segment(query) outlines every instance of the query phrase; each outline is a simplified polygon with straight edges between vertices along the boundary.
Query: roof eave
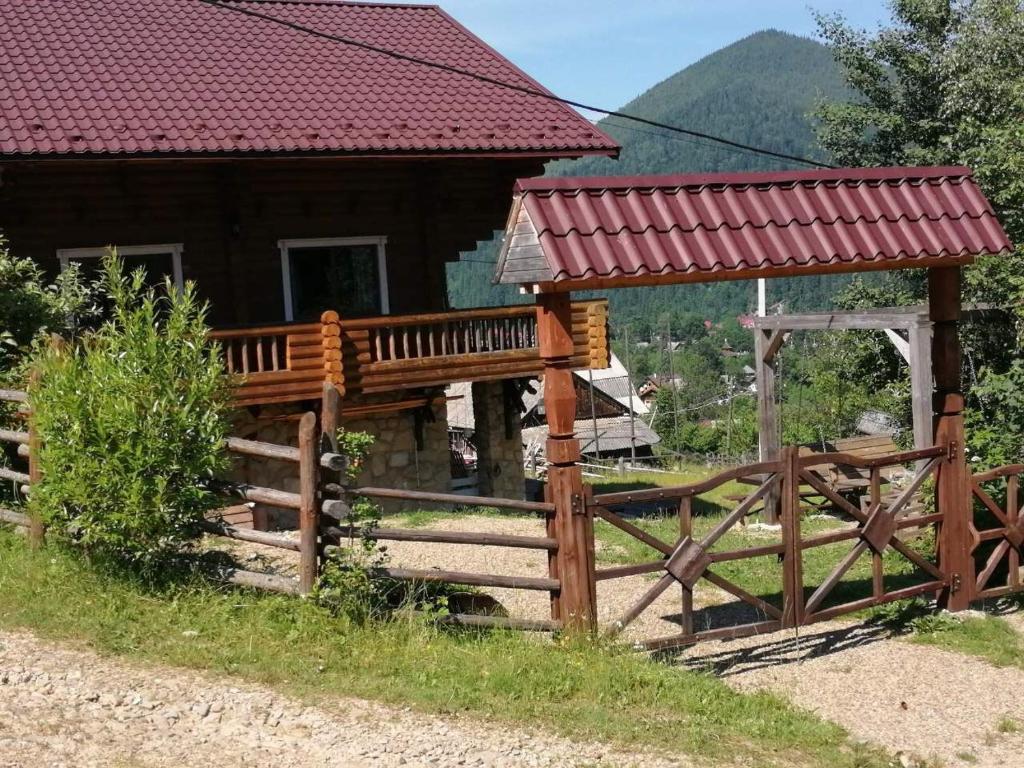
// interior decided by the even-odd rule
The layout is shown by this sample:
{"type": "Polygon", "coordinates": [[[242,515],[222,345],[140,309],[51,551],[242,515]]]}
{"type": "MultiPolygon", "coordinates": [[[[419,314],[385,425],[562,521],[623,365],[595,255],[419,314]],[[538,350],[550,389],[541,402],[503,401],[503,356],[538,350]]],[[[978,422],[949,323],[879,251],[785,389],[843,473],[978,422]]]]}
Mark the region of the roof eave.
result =
{"type": "Polygon", "coordinates": [[[975,262],[976,254],[962,254],[933,257],[921,257],[898,260],[886,259],[875,261],[836,262],[808,265],[774,266],[736,270],[673,272],[577,277],[523,284],[531,293],[562,293],[584,290],[602,290],[625,287],[647,287],[654,286],[793,277],[833,274],[844,274],[874,271],[892,271],[902,269],[966,266],[975,262]]]}

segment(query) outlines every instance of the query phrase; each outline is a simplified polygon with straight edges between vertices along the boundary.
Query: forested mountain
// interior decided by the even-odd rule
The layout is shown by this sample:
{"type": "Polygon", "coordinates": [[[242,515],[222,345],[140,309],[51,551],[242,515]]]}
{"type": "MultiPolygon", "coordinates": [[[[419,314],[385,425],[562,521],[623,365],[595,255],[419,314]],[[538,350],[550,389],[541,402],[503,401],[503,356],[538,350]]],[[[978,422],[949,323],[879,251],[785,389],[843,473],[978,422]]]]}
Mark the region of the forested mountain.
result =
{"type": "MultiPolygon", "coordinates": [[[[624,106],[621,111],[785,153],[822,159],[808,114],[819,99],[835,100],[846,95],[839,71],[827,48],[817,42],[776,31],[763,31],[750,36],[712,54],[677,73],[624,106]]],[[[797,165],[737,150],[609,117],[599,125],[623,145],[620,159],[592,158],[551,163],[548,175],[614,175],[709,171],[777,170],[797,165]]],[[[703,285],[610,291],[614,324],[651,325],[666,314],[697,313],[715,321],[750,310],[754,301],[754,286],[748,282],[728,282],[703,285]]],[[[449,269],[449,288],[453,306],[463,307],[505,303],[520,300],[513,289],[491,287],[497,243],[488,243],[449,269]]],[[[834,277],[769,282],[769,301],[783,301],[789,311],[824,307],[843,279],[834,277]]]]}

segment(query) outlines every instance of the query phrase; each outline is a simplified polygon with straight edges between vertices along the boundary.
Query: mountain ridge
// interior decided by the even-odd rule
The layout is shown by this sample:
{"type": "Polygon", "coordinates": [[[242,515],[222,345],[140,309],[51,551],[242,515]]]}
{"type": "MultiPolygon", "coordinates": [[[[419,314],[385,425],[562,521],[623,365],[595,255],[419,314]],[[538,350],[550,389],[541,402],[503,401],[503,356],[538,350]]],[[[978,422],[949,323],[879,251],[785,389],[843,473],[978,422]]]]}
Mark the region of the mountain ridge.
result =
{"type": "MultiPolygon", "coordinates": [[[[765,30],[748,36],[706,56],[652,86],[624,106],[620,111],[796,156],[826,162],[827,158],[816,142],[810,113],[819,99],[844,100],[850,96],[829,50],[819,42],[776,30],[765,30]]],[[[770,171],[804,166],[644,126],[627,125],[622,118],[608,117],[597,124],[623,146],[619,159],[592,157],[549,163],[546,176],[661,175],[675,173],[770,171]]],[[[751,281],[610,290],[612,318],[615,325],[648,323],[659,317],[694,313],[716,321],[751,310],[756,292],[751,281]]],[[[449,268],[449,286],[453,307],[514,303],[524,300],[513,287],[489,285],[494,271],[478,261],[495,262],[498,244],[493,241],[449,268]]],[[[835,276],[769,282],[770,302],[782,301],[789,311],[828,308],[828,297],[849,278],[835,276]]]]}

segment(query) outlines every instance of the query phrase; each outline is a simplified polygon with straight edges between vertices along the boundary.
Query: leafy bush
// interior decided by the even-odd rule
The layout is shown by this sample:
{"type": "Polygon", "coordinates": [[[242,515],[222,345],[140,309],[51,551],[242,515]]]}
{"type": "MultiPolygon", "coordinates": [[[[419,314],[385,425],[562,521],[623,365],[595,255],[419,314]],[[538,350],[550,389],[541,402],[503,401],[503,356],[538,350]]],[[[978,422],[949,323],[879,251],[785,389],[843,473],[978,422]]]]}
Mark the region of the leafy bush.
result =
{"type": "Polygon", "coordinates": [[[35,339],[44,331],[66,333],[78,323],[91,319],[95,314],[95,305],[90,290],[82,283],[74,266],[62,272],[52,284],[48,284],[41,269],[32,260],[11,256],[4,238],[0,237],[0,375],[9,380],[11,375],[18,373],[19,365],[35,339]]]}
{"type": "MultiPolygon", "coordinates": [[[[366,532],[378,526],[380,521],[380,507],[365,497],[351,499],[350,510],[342,524],[361,530],[361,535],[350,537],[347,546],[338,547],[325,559],[316,595],[317,600],[336,614],[344,616],[357,623],[380,617],[389,612],[393,592],[396,586],[391,580],[375,578],[373,571],[386,563],[386,550],[366,532]]],[[[359,432],[351,432],[341,429],[337,435],[339,451],[348,457],[347,480],[350,485],[355,483],[374,440],[370,434],[359,432]]]]}
{"type": "Polygon", "coordinates": [[[115,254],[104,260],[103,286],[112,316],[99,329],[64,349],[41,344],[35,360],[41,375],[29,394],[42,444],[40,460],[43,477],[30,502],[57,535],[73,540],[91,553],[131,565],[150,566],[178,550],[183,541],[198,532],[196,524],[214,500],[205,482],[226,467],[229,391],[217,348],[207,339],[206,308],[198,302],[192,284],[179,293],[169,286],[160,295],[145,287],[142,271],[126,276],[115,254]]]}

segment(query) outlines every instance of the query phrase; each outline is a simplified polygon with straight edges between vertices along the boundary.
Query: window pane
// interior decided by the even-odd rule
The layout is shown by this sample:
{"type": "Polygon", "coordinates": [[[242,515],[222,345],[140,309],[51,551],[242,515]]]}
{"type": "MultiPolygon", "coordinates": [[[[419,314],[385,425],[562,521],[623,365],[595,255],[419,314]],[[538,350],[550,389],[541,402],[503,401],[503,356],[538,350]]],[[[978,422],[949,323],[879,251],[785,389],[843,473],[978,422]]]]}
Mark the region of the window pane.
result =
{"type": "MultiPolygon", "coordinates": [[[[126,274],[132,274],[137,268],[142,268],[146,276],[145,280],[146,286],[162,290],[166,278],[174,279],[173,266],[173,256],[169,253],[153,253],[155,254],[121,255],[126,274]]],[[[89,257],[70,259],[79,266],[80,273],[86,281],[92,281],[99,277],[102,267],[102,259],[89,257]]]]}
{"type": "Polygon", "coordinates": [[[294,320],[305,321],[317,320],[325,310],[334,310],[344,317],[374,316],[382,314],[381,292],[377,245],[342,245],[336,246],[302,246],[289,248],[290,274],[294,320]]]}

